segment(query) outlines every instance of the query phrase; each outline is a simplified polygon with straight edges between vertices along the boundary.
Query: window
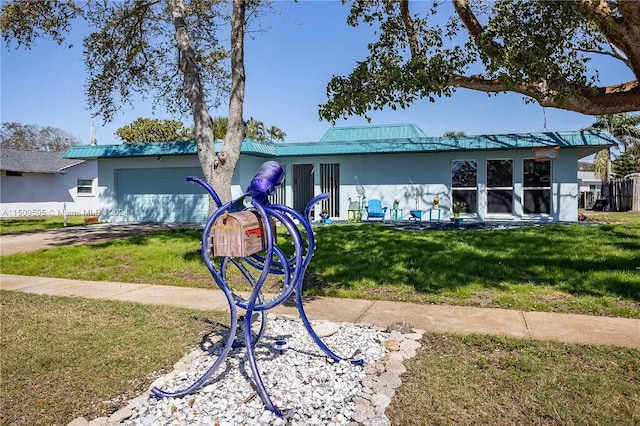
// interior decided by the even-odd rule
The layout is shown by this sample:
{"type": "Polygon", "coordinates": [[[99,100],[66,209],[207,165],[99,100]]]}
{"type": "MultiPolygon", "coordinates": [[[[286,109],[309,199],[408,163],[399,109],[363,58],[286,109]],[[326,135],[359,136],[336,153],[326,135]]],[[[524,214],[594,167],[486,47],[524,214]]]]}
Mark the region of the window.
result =
{"type": "Polygon", "coordinates": [[[273,204],[279,204],[286,205],[286,176],[285,174],[280,185],[276,186],[275,190],[273,194],[269,195],[269,202],[273,204]]]}
{"type": "Polygon", "coordinates": [[[523,214],[550,214],[551,210],[551,161],[536,161],[533,159],[525,159],[523,165],[523,214]]]}
{"type": "Polygon", "coordinates": [[[93,195],[93,179],[79,178],[77,180],[77,194],[80,195],[89,196],[93,195]]]}
{"type": "Polygon", "coordinates": [[[329,199],[322,201],[322,209],[327,211],[331,217],[336,217],[340,216],[340,207],[339,203],[340,197],[340,163],[331,163],[327,164],[320,164],[320,189],[322,193],[329,193],[329,199]]]}
{"type": "Polygon", "coordinates": [[[452,193],[452,202],[462,201],[466,203],[466,209],[463,213],[473,213],[477,212],[477,160],[452,160],[451,165],[452,193]]]}
{"type": "Polygon", "coordinates": [[[513,214],[513,160],[508,159],[506,160],[487,160],[487,213],[492,214],[513,214]]]}

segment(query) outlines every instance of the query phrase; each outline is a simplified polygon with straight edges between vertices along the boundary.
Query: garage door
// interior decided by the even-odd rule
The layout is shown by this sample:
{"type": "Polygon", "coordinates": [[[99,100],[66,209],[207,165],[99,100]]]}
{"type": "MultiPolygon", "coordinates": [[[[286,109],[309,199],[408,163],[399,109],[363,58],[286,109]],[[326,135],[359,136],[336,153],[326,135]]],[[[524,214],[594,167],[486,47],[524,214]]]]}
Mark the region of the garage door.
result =
{"type": "Polygon", "coordinates": [[[118,209],[124,213],[127,221],[152,222],[189,222],[202,223],[206,221],[208,208],[208,197],[204,189],[199,185],[186,181],[186,176],[195,176],[202,177],[202,172],[200,168],[166,168],[164,169],[120,169],[115,171],[115,177],[118,209]]]}

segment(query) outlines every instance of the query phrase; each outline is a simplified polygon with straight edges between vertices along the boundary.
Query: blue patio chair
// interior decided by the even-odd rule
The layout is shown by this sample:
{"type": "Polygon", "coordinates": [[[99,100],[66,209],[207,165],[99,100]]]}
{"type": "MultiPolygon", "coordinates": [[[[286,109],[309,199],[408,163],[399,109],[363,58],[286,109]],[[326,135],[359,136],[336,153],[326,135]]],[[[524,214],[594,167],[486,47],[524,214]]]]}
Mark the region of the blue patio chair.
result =
{"type": "Polygon", "coordinates": [[[381,200],[375,199],[370,199],[366,207],[365,208],[367,212],[367,220],[378,219],[384,221],[385,215],[386,215],[387,207],[382,207],[382,203],[381,200]]]}

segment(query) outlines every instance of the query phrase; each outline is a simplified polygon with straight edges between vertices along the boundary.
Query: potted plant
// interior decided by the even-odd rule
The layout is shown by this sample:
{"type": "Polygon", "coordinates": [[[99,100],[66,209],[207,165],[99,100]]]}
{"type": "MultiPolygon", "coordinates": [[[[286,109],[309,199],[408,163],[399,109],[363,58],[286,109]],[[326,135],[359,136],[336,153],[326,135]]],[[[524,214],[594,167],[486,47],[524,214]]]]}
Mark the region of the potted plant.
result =
{"type": "Polygon", "coordinates": [[[432,207],[434,210],[438,210],[439,208],[439,201],[440,201],[438,197],[434,197],[432,205],[432,207]]]}
{"type": "Polygon", "coordinates": [[[453,203],[452,209],[454,216],[454,218],[459,218],[462,211],[466,210],[466,202],[462,201],[457,201],[453,203]]]}
{"type": "Polygon", "coordinates": [[[393,202],[393,209],[396,210],[399,208],[399,202],[401,202],[397,199],[396,198],[393,202]]]}
{"type": "Polygon", "coordinates": [[[321,219],[321,223],[330,223],[329,217],[329,213],[327,209],[323,209],[321,213],[320,214],[321,219]]]}

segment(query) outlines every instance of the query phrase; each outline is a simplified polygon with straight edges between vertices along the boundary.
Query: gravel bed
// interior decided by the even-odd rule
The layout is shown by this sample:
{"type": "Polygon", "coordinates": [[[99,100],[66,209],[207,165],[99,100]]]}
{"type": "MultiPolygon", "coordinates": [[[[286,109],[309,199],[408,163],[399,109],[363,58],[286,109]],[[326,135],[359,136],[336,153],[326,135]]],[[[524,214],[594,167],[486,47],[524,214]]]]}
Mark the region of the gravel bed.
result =
{"type": "MultiPolygon", "coordinates": [[[[257,364],[265,387],[274,405],[285,414],[281,418],[268,410],[255,389],[246,351],[243,347],[232,349],[223,363],[200,390],[181,398],[157,398],[147,391],[110,416],[87,421],[83,418],[75,419],[69,426],[121,424],[135,426],[168,425],[360,425],[382,426],[391,424],[384,413],[401,381],[400,376],[406,370],[401,363],[415,355],[420,346],[421,331],[413,331],[408,324],[397,324],[386,330],[347,323],[338,324],[325,321],[313,322],[313,327],[328,347],[341,357],[362,359],[366,362],[362,367],[348,362],[333,362],[313,341],[298,318],[268,315],[266,332],[255,348],[257,364]],[[275,350],[272,345],[277,340],[285,340],[289,347],[283,351],[275,350]]],[[[158,378],[150,387],[156,386],[167,391],[176,391],[191,385],[211,366],[223,348],[226,338],[225,334],[212,334],[203,343],[176,363],[172,372],[158,378]]]]}

